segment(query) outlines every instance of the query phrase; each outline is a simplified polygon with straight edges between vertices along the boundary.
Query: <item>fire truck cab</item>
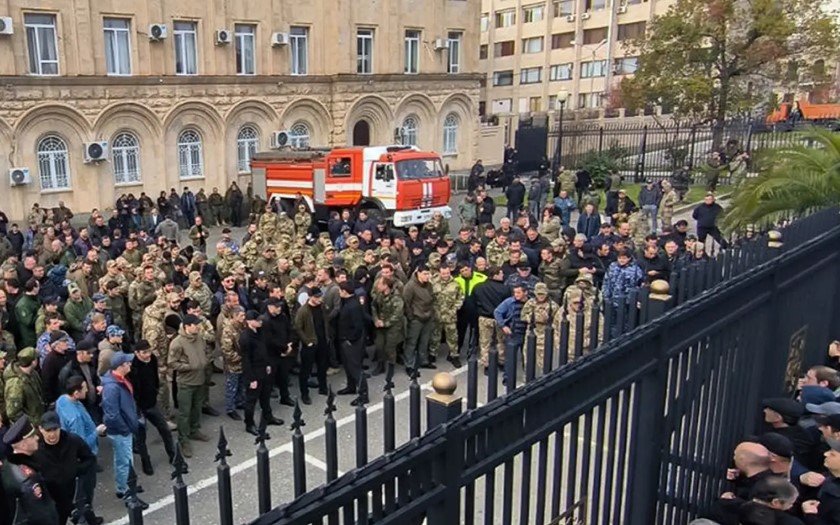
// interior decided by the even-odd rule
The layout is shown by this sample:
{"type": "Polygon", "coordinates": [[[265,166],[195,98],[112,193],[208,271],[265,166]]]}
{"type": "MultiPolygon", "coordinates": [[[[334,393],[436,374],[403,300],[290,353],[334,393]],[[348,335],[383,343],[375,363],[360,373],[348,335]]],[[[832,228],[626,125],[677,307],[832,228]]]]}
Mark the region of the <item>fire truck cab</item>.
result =
{"type": "Polygon", "coordinates": [[[440,156],[433,152],[425,152],[411,146],[381,146],[377,147],[351,147],[326,150],[281,150],[255,154],[252,162],[253,188],[264,188],[268,202],[280,201],[282,208],[290,211],[295,202],[302,199],[318,221],[327,222],[330,211],[348,208],[355,210],[365,209],[373,216],[391,221],[398,227],[424,223],[438,210],[447,218],[451,218],[449,176],[441,161],[440,156]]]}

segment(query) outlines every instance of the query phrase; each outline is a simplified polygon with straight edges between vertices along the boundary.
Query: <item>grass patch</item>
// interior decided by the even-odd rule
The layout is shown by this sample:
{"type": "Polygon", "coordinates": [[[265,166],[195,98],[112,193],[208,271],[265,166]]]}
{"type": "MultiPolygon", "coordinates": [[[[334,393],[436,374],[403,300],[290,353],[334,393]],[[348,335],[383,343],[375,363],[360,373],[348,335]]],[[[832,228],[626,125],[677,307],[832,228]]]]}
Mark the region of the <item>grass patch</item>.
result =
{"type": "MultiPolygon", "coordinates": [[[[706,189],[704,185],[691,185],[687,193],[683,202],[678,205],[700,202],[705,195],[706,189]]],[[[627,192],[628,197],[638,204],[638,196],[642,186],[641,184],[622,184],[621,188],[627,192]]],[[[494,197],[494,201],[497,206],[507,206],[507,197],[504,194],[494,197]]],[[[601,212],[606,203],[605,191],[599,191],[601,199],[601,212]]],[[[525,203],[528,204],[527,193],[525,203]]],[[[721,193],[721,188],[719,188],[717,193],[721,193]]]]}

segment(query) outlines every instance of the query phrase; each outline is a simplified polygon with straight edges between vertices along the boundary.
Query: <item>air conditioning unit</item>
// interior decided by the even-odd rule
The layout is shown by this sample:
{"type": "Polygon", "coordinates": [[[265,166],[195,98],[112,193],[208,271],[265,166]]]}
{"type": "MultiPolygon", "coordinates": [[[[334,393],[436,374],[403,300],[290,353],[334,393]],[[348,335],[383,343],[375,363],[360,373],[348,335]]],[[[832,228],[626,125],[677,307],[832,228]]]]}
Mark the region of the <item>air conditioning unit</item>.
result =
{"type": "Polygon", "coordinates": [[[84,143],[85,152],[84,150],[84,162],[89,163],[98,162],[106,160],[108,155],[108,141],[97,141],[99,142],[84,143]]]}
{"type": "Polygon", "coordinates": [[[167,26],[164,24],[150,24],[148,33],[150,41],[160,41],[166,38],[168,33],[167,26]]]}
{"type": "Polygon", "coordinates": [[[9,35],[13,34],[13,22],[11,17],[0,17],[0,35],[9,35]]]}
{"type": "Polygon", "coordinates": [[[620,5],[617,10],[617,13],[620,14],[625,14],[627,11],[627,6],[625,5],[620,5]]]}
{"type": "Polygon", "coordinates": [[[271,147],[277,149],[289,146],[291,136],[290,132],[286,130],[276,131],[272,134],[271,147]]]}
{"type": "Polygon", "coordinates": [[[449,40],[444,38],[439,38],[435,39],[435,50],[439,50],[448,49],[449,47],[449,40]]]}
{"type": "Polygon", "coordinates": [[[581,15],[581,19],[584,20],[588,20],[591,16],[591,14],[589,13],[584,13],[581,15]]]}
{"type": "Polygon", "coordinates": [[[9,177],[11,186],[17,186],[29,184],[31,183],[31,179],[30,172],[29,168],[19,167],[14,167],[9,169],[9,177]]]}
{"type": "Polygon", "coordinates": [[[567,22],[574,22],[575,20],[575,15],[573,14],[571,14],[567,16],[566,19],[567,22]]]}
{"type": "Polygon", "coordinates": [[[222,45],[229,44],[232,40],[232,36],[230,31],[226,29],[220,29],[216,31],[216,45],[222,45]]]}
{"type": "Polygon", "coordinates": [[[281,46],[289,44],[289,34],[284,32],[274,32],[271,37],[271,46],[281,46]]]}

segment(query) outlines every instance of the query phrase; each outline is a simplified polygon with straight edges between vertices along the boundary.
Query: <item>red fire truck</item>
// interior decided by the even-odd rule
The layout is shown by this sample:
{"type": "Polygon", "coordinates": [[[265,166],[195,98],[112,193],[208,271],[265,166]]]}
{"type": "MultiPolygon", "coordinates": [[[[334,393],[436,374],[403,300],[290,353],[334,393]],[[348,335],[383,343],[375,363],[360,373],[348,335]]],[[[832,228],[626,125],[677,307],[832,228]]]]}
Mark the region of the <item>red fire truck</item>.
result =
{"type": "Polygon", "coordinates": [[[283,208],[290,211],[296,199],[302,198],[318,221],[327,221],[330,211],[348,208],[352,210],[367,209],[370,215],[391,220],[396,227],[425,223],[437,210],[450,219],[450,180],[438,154],[421,150],[412,146],[382,146],[378,147],[350,147],[327,150],[279,150],[256,154],[252,160],[253,188],[264,188],[268,202],[280,200],[283,208]]]}

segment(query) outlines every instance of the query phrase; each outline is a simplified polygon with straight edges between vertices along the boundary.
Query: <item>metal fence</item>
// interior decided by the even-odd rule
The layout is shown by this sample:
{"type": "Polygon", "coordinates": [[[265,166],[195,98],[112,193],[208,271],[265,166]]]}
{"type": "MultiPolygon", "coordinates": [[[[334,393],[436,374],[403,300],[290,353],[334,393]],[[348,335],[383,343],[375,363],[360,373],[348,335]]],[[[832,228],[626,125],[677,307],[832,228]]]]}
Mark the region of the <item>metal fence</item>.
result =
{"type": "MultiPolygon", "coordinates": [[[[503,366],[497,348],[491,348],[485,379],[473,354],[469,360],[465,400],[449,375],[439,373],[425,402],[427,429],[421,430],[423,400],[416,375],[409,386],[409,442],[398,444],[391,368],[388,372],[382,408],[383,455],[374,459],[368,443],[368,409],[362,402],[355,409],[355,470],[338,477],[338,442],[332,395],[328,396],[324,423],[326,479],[306,479],[306,442],[299,409],[294,411],[291,476],[296,499],[271,509],[269,453],[262,438],[257,443],[257,485],[260,516],[252,524],[430,523],[493,523],[682,524],[705,511],[722,489],[733,446],[760,423],[759,400],[792,389],[805,364],[820,361],[825,342],[837,336],[840,300],[840,210],[833,207],[790,222],[782,231],[746,240],[709,261],[688,265],[671,277],[670,290],[661,282],[604,305],[595,299],[547,326],[542,348],[533,329],[526,337],[523,363],[509,352],[503,366]],[[541,369],[536,368],[539,351],[544,357],[541,369]]],[[[218,456],[219,524],[234,524],[227,444],[221,433],[218,456]]],[[[177,459],[173,485],[177,525],[189,524],[189,507],[181,460],[177,459]]],[[[129,497],[130,523],[143,524],[142,512],[129,497]]],[[[359,395],[365,397],[367,385],[363,376],[359,395]]]]}
{"type": "MultiPolygon", "coordinates": [[[[755,122],[734,121],[719,125],[683,125],[670,121],[661,124],[592,123],[564,122],[562,129],[556,124],[549,134],[547,151],[550,159],[554,153],[560,136],[562,141],[560,164],[572,169],[582,166],[594,153],[606,154],[616,162],[625,179],[638,182],[648,178],[661,181],[685,166],[695,172],[695,180],[708,162],[713,151],[724,152],[728,145],[750,155],[746,165],[752,169],[758,169],[763,151],[798,144],[807,144],[801,135],[806,125],[779,124],[771,126],[755,122]]],[[[721,174],[721,184],[729,183],[729,172],[725,167],[721,174]]]]}

